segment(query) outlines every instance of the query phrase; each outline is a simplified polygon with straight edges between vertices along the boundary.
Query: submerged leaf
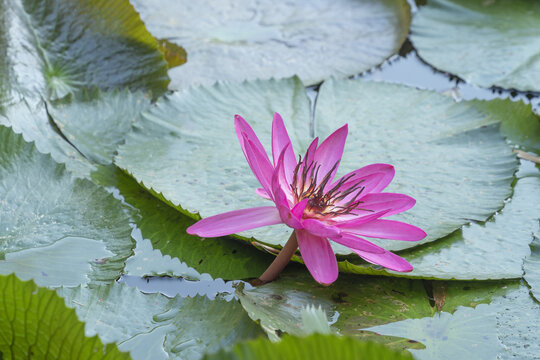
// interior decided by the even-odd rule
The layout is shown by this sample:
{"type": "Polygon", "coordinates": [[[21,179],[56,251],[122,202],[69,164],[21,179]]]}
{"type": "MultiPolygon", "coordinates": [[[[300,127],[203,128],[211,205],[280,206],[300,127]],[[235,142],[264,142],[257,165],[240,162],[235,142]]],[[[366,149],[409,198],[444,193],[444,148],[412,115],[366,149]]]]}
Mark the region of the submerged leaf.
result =
{"type": "Polygon", "coordinates": [[[120,352],[115,344],[104,345],[97,336],[89,337],[85,336],[85,324],[78,319],[74,310],[66,307],[63,300],[53,291],[37,287],[33,282],[23,282],[14,275],[6,276],[0,276],[0,339],[0,359],[27,359],[27,358],[69,360],[76,354],[77,359],[130,359],[129,354],[120,352]]]}
{"type": "Polygon", "coordinates": [[[134,359],[200,359],[205,352],[213,352],[237,342],[255,338],[263,334],[259,326],[251,321],[236,301],[228,302],[222,299],[210,300],[205,297],[182,298],[178,296],[171,300],[160,294],[146,295],[124,284],[113,283],[107,286],[101,286],[90,289],[83,287],[58,289],[59,295],[65,298],[66,304],[75,308],[77,314],[86,324],[86,334],[98,335],[104,343],[116,342],[122,351],[129,351],[134,359]]]}

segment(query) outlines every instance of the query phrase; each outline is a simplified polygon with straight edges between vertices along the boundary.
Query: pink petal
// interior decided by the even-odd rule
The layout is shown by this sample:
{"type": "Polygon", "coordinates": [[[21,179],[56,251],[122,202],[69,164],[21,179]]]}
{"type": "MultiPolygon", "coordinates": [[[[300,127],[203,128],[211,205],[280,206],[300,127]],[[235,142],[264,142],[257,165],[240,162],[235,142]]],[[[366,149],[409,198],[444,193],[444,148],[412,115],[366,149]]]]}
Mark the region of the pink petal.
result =
{"type": "Polygon", "coordinates": [[[384,216],[387,217],[407,210],[413,207],[416,202],[414,198],[403,194],[393,193],[373,193],[365,195],[361,199],[362,202],[357,209],[353,210],[353,213],[361,215],[366,214],[366,211],[361,209],[372,210],[372,212],[387,211],[384,216]]]}
{"type": "MultiPolygon", "coordinates": [[[[370,193],[375,193],[380,192],[390,184],[395,174],[395,170],[393,166],[388,164],[372,164],[351,172],[343,176],[340,180],[344,178],[349,178],[342,188],[346,189],[362,180],[361,185],[365,187],[365,188],[362,194],[364,196],[370,193]]],[[[334,186],[339,180],[331,185],[327,185],[325,189],[334,187],[334,186]]]]}
{"type": "Polygon", "coordinates": [[[347,226],[347,232],[349,232],[363,236],[378,238],[399,240],[410,241],[417,241],[426,237],[426,233],[421,229],[415,226],[398,221],[377,219],[366,223],[355,226],[347,226]]]}
{"type": "MultiPolygon", "coordinates": [[[[288,144],[286,148],[282,150],[277,162],[277,165],[272,176],[272,188],[274,201],[279,211],[282,221],[290,227],[295,229],[299,229],[303,228],[299,218],[295,217],[291,211],[290,204],[284,189],[289,190],[290,188],[288,184],[283,184],[280,182],[285,181],[283,176],[284,166],[284,158],[286,151],[292,145],[288,144]]],[[[291,195],[290,191],[287,192],[291,195]]]]}
{"type": "Polygon", "coordinates": [[[265,199],[271,200],[271,198],[265,190],[261,188],[257,188],[255,191],[257,195],[258,195],[265,199]]]}
{"type": "Polygon", "coordinates": [[[303,260],[310,273],[316,281],[324,285],[328,285],[332,283],[337,279],[338,273],[338,268],[337,261],[329,242],[327,239],[313,235],[304,230],[296,230],[299,248],[303,260]]]}
{"type": "Polygon", "coordinates": [[[386,250],[362,238],[356,236],[352,234],[345,233],[341,232],[341,238],[337,239],[331,239],[335,242],[355,250],[371,253],[375,253],[380,254],[384,253],[386,250]]]}
{"type": "Polygon", "coordinates": [[[235,130],[244,154],[247,160],[248,157],[245,146],[244,134],[246,135],[248,140],[251,141],[261,154],[264,154],[269,164],[270,162],[266,153],[266,151],[253,130],[249,124],[239,115],[235,115],[235,130]]]}
{"type": "Polygon", "coordinates": [[[190,227],[186,230],[188,234],[197,235],[203,237],[215,237],[233,234],[239,232],[264,226],[278,224],[282,222],[277,209],[273,206],[265,206],[232,211],[202,219],[190,227]]]}
{"type": "Polygon", "coordinates": [[[305,198],[296,204],[291,211],[295,217],[296,216],[299,219],[301,219],[306,206],[309,201],[309,198],[305,198]]]}
{"type": "Polygon", "coordinates": [[[385,250],[385,252],[380,254],[376,253],[370,253],[361,251],[357,251],[353,249],[353,251],[365,260],[374,264],[380,265],[394,271],[403,272],[409,272],[413,270],[412,264],[410,264],[404,259],[397,255],[385,250]]]}
{"type": "Polygon", "coordinates": [[[274,170],[266,155],[266,154],[261,153],[254,143],[249,140],[244,133],[244,145],[248,162],[249,165],[253,173],[267,193],[268,194],[272,194],[271,187],[271,183],[272,175],[274,170]]]}
{"type": "Polygon", "coordinates": [[[318,174],[317,184],[321,182],[319,181],[326,176],[326,174],[332,170],[332,173],[328,181],[331,182],[337,170],[336,164],[342,157],[346,139],[348,132],[348,125],[346,124],[337,130],[324,140],[322,144],[316,150],[314,159],[320,167],[318,174]]]}
{"type": "MultiPolygon", "coordinates": [[[[293,195],[289,180],[288,182],[285,175],[285,159],[289,150],[293,146],[289,143],[281,152],[277,160],[275,169],[273,170],[272,179],[272,191],[275,192],[277,191],[282,192],[285,194],[287,200],[292,204],[293,202],[293,195]]],[[[287,203],[287,207],[290,208],[290,207],[287,203]]]]}
{"type": "Polygon", "coordinates": [[[338,227],[329,225],[315,219],[304,219],[302,222],[304,229],[313,235],[326,238],[330,238],[332,239],[341,237],[341,231],[338,227]]]}
{"type": "Polygon", "coordinates": [[[272,152],[274,165],[276,168],[278,159],[282,151],[286,149],[284,160],[284,173],[288,184],[292,183],[292,176],[297,163],[292,145],[281,116],[277,113],[274,114],[272,129],[272,152]]]}
{"type": "Polygon", "coordinates": [[[359,225],[367,223],[377,219],[381,217],[385,216],[388,210],[384,210],[376,212],[367,212],[363,214],[354,215],[348,214],[338,216],[331,219],[337,222],[336,226],[346,231],[349,228],[354,228],[359,225]]]}

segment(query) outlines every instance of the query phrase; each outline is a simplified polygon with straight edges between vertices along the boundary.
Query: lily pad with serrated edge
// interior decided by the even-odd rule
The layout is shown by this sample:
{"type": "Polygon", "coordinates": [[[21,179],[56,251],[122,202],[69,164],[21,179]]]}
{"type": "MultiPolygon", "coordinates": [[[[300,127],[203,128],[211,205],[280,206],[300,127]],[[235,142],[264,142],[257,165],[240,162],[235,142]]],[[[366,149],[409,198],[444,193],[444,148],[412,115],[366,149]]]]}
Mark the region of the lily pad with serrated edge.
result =
{"type": "Polygon", "coordinates": [[[8,274],[14,271],[24,279],[33,278],[38,285],[53,286],[108,283],[119,277],[124,265],[125,259],[131,255],[134,242],[130,236],[131,230],[129,219],[120,202],[102,188],[85,179],[75,179],[66,171],[64,166],[53,161],[49,155],[41,154],[32,143],[25,142],[22,136],[16,134],[9,128],[0,125],[0,237],[0,273],[8,274]]]}
{"type": "Polygon", "coordinates": [[[8,276],[0,276],[0,324],[0,358],[7,359],[19,359],[31,357],[40,358],[63,359],[70,360],[76,353],[78,359],[131,359],[129,354],[120,352],[116,344],[110,344],[104,345],[98,336],[89,337],[85,335],[85,324],[79,320],[73,309],[66,307],[63,300],[52,290],[37,287],[33,282],[23,282],[13,274],[8,276]]]}
{"type": "MultiPolygon", "coordinates": [[[[340,169],[341,174],[376,161],[394,163],[398,171],[389,191],[406,193],[417,199],[417,206],[399,218],[424,228],[429,234],[424,242],[433,241],[454,231],[471,220],[485,220],[503,206],[503,200],[511,194],[510,184],[517,163],[495,124],[487,127],[478,124],[479,120],[491,116],[466,103],[456,103],[447,97],[402,86],[366,82],[358,80],[333,81],[323,84],[315,110],[315,134],[323,138],[344,123],[349,122],[349,135],[340,169]]],[[[115,162],[155,194],[188,215],[196,213],[206,217],[232,210],[270,204],[253,193],[258,185],[243,156],[233,127],[233,115],[237,112],[249,121],[265,147],[269,149],[272,113],[281,112],[297,153],[303,153],[309,141],[309,106],[302,84],[295,78],[285,80],[257,81],[238,84],[220,83],[212,87],[201,87],[177,93],[158,102],[143,118],[119,149],[115,162]]],[[[273,245],[283,245],[291,231],[283,224],[244,232],[239,235],[273,245]]],[[[379,241],[393,250],[416,246],[418,242],[379,241]]],[[[350,254],[350,249],[335,246],[337,254],[350,254]]]]}

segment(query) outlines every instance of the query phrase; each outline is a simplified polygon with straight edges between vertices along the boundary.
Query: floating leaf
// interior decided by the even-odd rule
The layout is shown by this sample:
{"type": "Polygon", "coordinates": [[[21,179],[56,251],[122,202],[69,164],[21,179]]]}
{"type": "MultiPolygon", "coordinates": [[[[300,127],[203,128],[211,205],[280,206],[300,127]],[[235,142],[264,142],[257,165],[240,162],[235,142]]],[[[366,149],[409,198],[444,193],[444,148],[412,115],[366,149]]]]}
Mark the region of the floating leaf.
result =
{"type": "MultiPolygon", "coordinates": [[[[250,290],[238,289],[237,296],[252,319],[259,322],[271,339],[276,338],[282,331],[296,336],[302,334],[302,309],[311,305],[320,306],[333,321],[331,326],[341,334],[363,340],[369,340],[383,343],[392,348],[400,350],[411,348],[422,349],[423,345],[414,340],[379,335],[364,329],[408,319],[419,319],[433,316],[438,310],[435,303],[431,304],[423,281],[415,280],[365,276],[361,277],[342,273],[338,280],[328,288],[314,283],[307,271],[293,271],[289,268],[274,282],[250,290]]],[[[474,307],[505,294],[511,289],[519,288],[519,282],[472,282],[454,281],[447,284],[445,303],[442,307],[442,311],[453,312],[460,306],[474,307]]]]}
{"type": "Polygon", "coordinates": [[[103,167],[92,175],[94,180],[101,185],[113,187],[124,197],[124,201],[134,209],[134,219],[144,238],[150,239],[151,244],[141,243],[135,250],[135,256],[126,261],[126,270],[128,274],[141,276],[160,275],[179,276],[193,278],[192,267],[201,273],[209,273],[215,278],[233,279],[257,277],[264,271],[271,261],[272,257],[231,238],[204,239],[186,234],[186,228],[196,221],[180,213],[160,200],[151,195],[134,180],[115,167],[103,167]],[[179,258],[166,266],[162,255],[179,258]],[[185,263],[181,265],[178,259],[185,263]],[[152,247],[160,252],[153,251],[152,247]]]}
{"type": "MultiPolygon", "coordinates": [[[[435,242],[399,254],[410,262],[414,268],[412,272],[405,274],[393,273],[409,277],[448,279],[496,279],[521,278],[523,274],[523,259],[530,254],[529,245],[533,239],[533,232],[539,232],[540,206],[530,199],[540,199],[540,171],[533,166],[525,176],[520,176],[515,184],[512,198],[507,202],[502,210],[485,223],[472,223],[446,237],[435,242]]],[[[351,259],[340,264],[344,271],[359,273],[373,273],[386,274],[390,272],[385,270],[373,270],[374,266],[365,263],[361,264],[355,259],[351,259]]]]}
{"type": "MultiPolygon", "coordinates": [[[[417,199],[417,206],[399,218],[424,228],[430,234],[424,243],[445,236],[472,220],[483,221],[501,207],[505,198],[511,194],[512,175],[516,168],[515,157],[498,131],[496,123],[485,128],[477,123],[489,115],[466,103],[457,103],[443,96],[406,87],[355,80],[327,81],[322,87],[316,106],[315,134],[324,137],[348,121],[350,132],[341,168],[341,174],[374,162],[388,162],[396,165],[397,175],[388,191],[408,193],[417,199]]],[[[302,153],[310,140],[308,129],[309,109],[304,89],[297,79],[275,81],[258,81],[239,84],[221,83],[209,88],[201,87],[178,93],[157,103],[127,138],[115,160],[116,164],[130,173],[147,188],[187,214],[199,213],[202,218],[232,210],[269,204],[253,194],[258,185],[243,157],[233,126],[233,113],[240,113],[249,121],[265,147],[269,149],[272,113],[276,110],[282,114],[297,153],[302,153]]],[[[240,234],[273,245],[283,245],[291,230],[282,224],[244,232],[240,234]]],[[[389,248],[396,250],[418,245],[414,242],[380,241],[389,248]]],[[[350,254],[349,248],[335,246],[337,254],[350,254]]]]}
{"type": "Polygon", "coordinates": [[[538,18],[540,11],[540,2],[521,0],[509,0],[487,1],[481,0],[429,0],[426,6],[421,6],[414,18],[411,27],[411,39],[420,56],[430,64],[439,69],[459,76],[470,83],[485,87],[496,86],[509,89],[513,88],[525,91],[540,91],[540,43],[539,39],[540,25],[538,18]]]}
{"type": "Polygon", "coordinates": [[[231,350],[222,350],[217,353],[205,356],[204,360],[250,360],[254,359],[261,360],[294,360],[304,358],[312,360],[327,360],[334,359],[349,360],[366,359],[389,360],[404,360],[413,359],[410,354],[396,352],[378,344],[366,342],[361,342],[351,338],[328,335],[315,334],[310,336],[302,338],[290,336],[285,336],[281,342],[273,343],[266,339],[260,339],[238,344],[231,350]]]}
{"type": "Polygon", "coordinates": [[[424,240],[417,242],[386,240],[376,242],[391,250],[399,250],[412,247],[435,240],[449,234],[472,220],[484,221],[504,205],[503,200],[511,194],[511,182],[517,163],[513,154],[499,134],[497,125],[482,126],[485,119],[495,116],[487,112],[481,112],[472,104],[465,102],[456,103],[450,98],[434,93],[397,85],[353,80],[325,82],[320,90],[315,115],[315,135],[324,138],[341,125],[348,123],[350,132],[338,173],[344,174],[361,166],[373,163],[389,163],[396,167],[396,177],[385,191],[403,193],[414,197],[417,202],[414,208],[392,218],[422,227],[428,235],[424,240]]]}
{"type": "Polygon", "coordinates": [[[56,163],[47,155],[40,154],[32,143],[25,143],[22,136],[16,134],[9,128],[0,126],[0,272],[4,274],[19,270],[23,279],[33,278],[37,284],[50,286],[73,285],[90,282],[94,284],[110,281],[119,277],[126,258],[132,253],[133,241],[130,235],[131,230],[128,217],[125,213],[121,204],[103,189],[84,179],[73,179],[63,166],[56,163]]]}
{"type": "Polygon", "coordinates": [[[37,287],[33,282],[23,282],[14,275],[6,276],[0,276],[0,334],[0,359],[25,359],[31,357],[41,359],[72,359],[75,353],[78,359],[130,359],[128,354],[120,352],[114,343],[104,346],[97,336],[85,337],[85,324],[78,320],[74,310],[66,307],[63,300],[54,291],[37,287]]]}
{"type": "Polygon", "coordinates": [[[102,286],[91,289],[82,287],[58,289],[59,296],[64,297],[67,305],[75,308],[77,314],[86,324],[86,333],[93,336],[97,334],[104,343],[116,342],[122,351],[129,351],[134,359],[200,359],[205,352],[214,352],[225,346],[229,346],[239,341],[252,339],[263,334],[259,326],[252,322],[236,301],[227,302],[221,299],[211,300],[205,297],[184,298],[177,296],[171,300],[160,294],[146,295],[123,284],[114,283],[108,286],[102,286]]]}
{"type": "Polygon", "coordinates": [[[524,268],[525,274],[524,278],[527,282],[531,288],[531,292],[534,297],[539,301],[540,297],[540,238],[535,234],[531,247],[532,252],[530,256],[524,260],[524,268]]]}
{"type": "Polygon", "coordinates": [[[411,319],[370,328],[368,330],[387,335],[404,337],[420,341],[426,345],[426,349],[420,350],[411,350],[417,359],[454,359],[461,356],[483,359],[508,359],[512,358],[527,359],[535,358],[540,350],[540,325],[537,320],[540,315],[540,306],[533,301],[529,295],[526,286],[518,289],[509,291],[506,295],[495,299],[488,305],[479,305],[474,309],[461,307],[452,315],[444,312],[431,317],[420,319],[411,319]]]}
{"type": "Polygon", "coordinates": [[[140,92],[132,93],[124,89],[120,91],[101,92],[97,91],[88,91],[80,92],[60,101],[53,102],[48,105],[48,111],[61,132],[76,149],[88,159],[101,164],[110,164],[117,148],[142,112],[149,107],[150,103],[148,96],[140,92]]]}
{"type": "Polygon", "coordinates": [[[49,98],[61,98],[78,89],[92,87],[104,89],[127,87],[133,89],[152,90],[156,95],[166,91],[169,80],[166,73],[166,65],[162,55],[158,50],[156,41],[147,31],[136,12],[127,0],[28,1],[12,0],[2,2],[0,24],[5,30],[0,38],[0,46],[5,49],[0,74],[2,80],[7,79],[9,85],[13,90],[26,94],[40,95],[49,98]]]}
{"type": "Polygon", "coordinates": [[[89,177],[90,172],[94,170],[95,166],[86,159],[72,146],[65,139],[59,130],[52,125],[49,119],[45,104],[42,100],[28,98],[14,103],[2,109],[4,113],[0,117],[0,125],[10,126],[15,133],[22,134],[25,140],[34,142],[36,147],[41,153],[48,154],[57,162],[65,164],[67,169],[71,171],[76,177],[89,177]]]}
{"type": "MultiPolygon", "coordinates": [[[[165,199],[190,217],[198,212],[205,217],[236,209],[268,204],[255,193],[255,189],[260,186],[249,168],[243,155],[234,130],[234,114],[239,113],[250,121],[266,148],[270,149],[271,122],[274,111],[279,111],[283,117],[292,141],[298,153],[306,150],[309,139],[309,104],[304,87],[297,78],[284,80],[257,81],[240,84],[221,83],[209,88],[201,87],[177,93],[159,100],[149,113],[143,115],[143,119],[127,137],[125,144],[119,147],[115,161],[116,165],[130,173],[136,180],[156,195],[165,199]]],[[[284,244],[290,234],[290,229],[285,226],[263,228],[243,234],[274,244],[284,244]]]]}
{"type": "Polygon", "coordinates": [[[397,52],[406,38],[410,21],[409,5],[405,1],[391,0],[378,1],[374,0],[354,1],[350,0],[330,1],[323,0],[294,2],[269,3],[258,1],[199,1],[195,7],[190,1],[160,0],[144,1],[138,0],[133,2],[150,31],[157,37],[172,40],[184,47],[189,55],[189,62],[168,72],[172,79],[171,87],[175,89],[186,88],[192,85],[209,85],[218,80],[235,81],[289,77],[297,74],[306,85],[315,84],[331,76],[343,77],[356,74],[371,68],[397,52]],[[204,21],[200,20],[204,13],[204,21]]]}

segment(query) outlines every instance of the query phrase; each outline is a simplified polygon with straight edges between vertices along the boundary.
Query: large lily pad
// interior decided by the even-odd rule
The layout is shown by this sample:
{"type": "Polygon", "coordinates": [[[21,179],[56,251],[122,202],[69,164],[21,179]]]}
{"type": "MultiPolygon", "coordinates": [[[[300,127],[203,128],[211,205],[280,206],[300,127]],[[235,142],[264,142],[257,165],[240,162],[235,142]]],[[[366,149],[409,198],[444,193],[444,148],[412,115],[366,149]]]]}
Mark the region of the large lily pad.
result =
{"type": "MultiPolygon", "coordinates": [[[[166,200],[189,216],[195,217],[195,212],[205,217],[236,209],[269,204],[255,194],[255,189],[260,186],[249,168],[243,155],[234,130],[234,115],[238,113],[248,119],[266,148],[270,150],[271,124],[273,113],[278,110],[283,117],[296,151],[303,152],[307,147],[309,139],[309,103],[302,83],[296,78],[284,80],[257,81],[240,84],[221,83],[209,88],[201,87],[177,93],[158,101],[151,111],[143,115],[143,121],[136,124],[134,131],[127,136],[125,144],[119,147],[115,162],[120,168],[124,169],[145,187],[166,200]]],[[[267,243],[284,244],[290,234],[290,229],[284,225],[263,228],[243,234],[248,237],[252,236],[267,243]]]]}
{"type": "Polygon", "coordinates": [[[237,81],[289,77],[297,74],[306,85],[315,84],[331,76],[347,76],[356,74],[371,68],[398,51],[407,36],[410,20],[409,6],[406,1],[392,0],[364,0],[360,1],[348,0],[331,1],[317,0],[273,3],[257,0],[198,1],[195,7],[191,1],[159,0],[138,0],[133,2],[148,28],[155,36],[177,42],[186,49],[188,56],[187,64],[169,71],[172,81],[170,86],[174,89],[186,88],[191,85],[210,85],[219,80],[237,81]]]}
{"type": "Polygon", "coordinates": [[[133,211],[133,219],[142,233],[142,237],[150,240],[151,245],[144,241],[139,241],[135,250],[135,256],[126,261],[126,273],[139,276],[158,275],[180,276],[190,278],[199,278],[201,273],[207,273],[215,278],[232,279],[249,278],[256,277],[262,274],[272,260],[271,256],[263,253],[237,240],[225,237],[219,238],[205,239],[187,234],[186,229],[196,221],[185,215],[153,196],[133,179],[115,167],[102,167],[92,174],[93,180],[100,184],[117,190],[133,211]]]}
{"type": "Polygon", "coordinates": [[[467,82],[485,87],[496,86],[504,88],[513,88],[526,91],[540,91],[540,23],[537,18],[540,11],[540,2],[524,0],[501,0],[493,1],[473,0],[429,0],[426,6],[421,6],[414,18],[411,27],[411,39],[421,57],[436,68],[458,75],[467,82]]]}
{"type": "Polygon", "coordinates": [[[98,335],[104,343],[116,342],[122,351],[129,351],[134,359],[200,359],[205,352],[214,352],[225,346],[229,346],[239,341],[252,339],[263,334],[262,330],[245,313],[236,301],[228,302],[222,299],[210,300],[205,297],[181,298],[169,299],[159,294],[146,295],[124,284],[114,283],[108,286],[102,286],[90,289],[84,287],[72,288],[62,288],[57,290],[60,296],[64,297],[67,305],[75,308],[77,314],[86,324],[86,332],[88,336],[98,335]]]}
{"type": "MultiPolygon", "coordinates": [[[[316,105],[315,134],[324,138],[332,131],[348,121],[350,132],[341,168],[341,173],[375,162],[388,162],[396,165],[397,175],[389,190],[410,194],[418,200],[416,207],[401,219],[422,227],[428,232],[427,243],[448,234],[472,220],[483,221],[503,206],[503,200],[511,194],[510,186],[517,162],[498,130],[495,119],[490,126],[484,126],[483,120],[491,115],[467,103],[457,103],[441,95],[400,86],[351,80],[326,82],[323,86],[316,105]]],[[[297,153],[302,153],[309,141],[309,108],[303,87],[297,79],[258,81],[239,84],[221,83],[209,88],[201,87],[179,93],[158,102],[137,126],[119,149],[116,164],[130,173],[146,187],[187,214],[197,213],[205,217],[236,209],[269,204],[253,194],[258,185],[243,157],[233,126],[233,114],[239,113],[249,121],[265,147],[269,149],[272,113],[277,110],[284,118],[297,153]]],[[[290,231],[286,226],[280,225],[240,233],[272,245],[284,245],[290,231]]],[[[403,249],[419,244],[412,242],[380,241],[391,250],[403,249]]],[[[336,253],[349,255],[350,249],[335,246],[336,253]]]]}
{"type": "Polygon", "coordinates": [[[523,286],[518,289],[512,290],[505,295],[495,299],[488,305],[479,305],[475,309],[467,308],[460,308],[452,315],[446,312],[422,319],[411,319],[370,328],[369,330],[385,335],[406,337],[424,343],[427,349],[411,350],[417,359],[454,359],[461,356],[471,357],[477,359],[532,359],[536,358],[540,349],[540,324],[537,320],[540,315],[540,306],[531,299],[527,287],[523,286]]]}
{"type": "MultiPolygon", "coordinates": [[[[540,171],[533,166],[525,172],[527,167],[524,163],[517,174],[518,179],[515,185],[512,198],[506,202],[504,208],[485,223],[472,223],[444,238],[424,246],[400,253],[405,258],[415,267],[412,272],[402,275],[408,277],[447,279],[490,279],[521,278],[523,274],[523,261],[530,253],[529,245],[533,239],[533,232],[540,232],[540,206],[533,199],[540,199],[540,171]]],[[[361,264],[357,259],[351,259],[340,264],[344,271],[359,273],[372,273],[387,274],[391,272],[383,269],[374,270],[374,266],[365,262],[361,264]]],[[[534,261],[534,257],[530,257],[530,261],[534,261]]],[[[393,275],[400,275],[394,271],[393,275]]]]}
{"type": "Polygon", "coordinates": [[[0,273],[20,272],[23,279],[33,278],[37,284],[50,286],[73,285],[90,282],[94,284],[110,281],[119,277],[123,267],[125,259],[131,255],[134,243],[130,235],[131,230],[128,217],[123,210],[121,203],[103,189],[84,179],[73,179],[63,166],[53,161],[50,156],[41,154],[33,144],[25,142],[22,136],[16,134],[9,128],[0,126],[0,273]]]}
{"type": "Polygon", "coordinates": [[[78,319],[74,310],[66,307],[63,300],[52,290],[39,288],[32,282],[23,282],[14,275],[6,276],[0,276],[0,331],[0,359],[25,359],[32,357],[39,359],[73,359],[74,354],[77,354],[77,359],[130,359],[129,354],[120,352],[115,344],[104,345],[97,336],[85,337],[85,324],[78,319]]]}
{"type": "Polygon", "coordinates": [[[397,85],[353,80],[325,82],[321,88],[315,114],[315,134],[323,139],[342,124],[348,123],[350,133],[338,173],[342,174],[371,163],[389,163],[396,167],[396,177],[385,191],[409,194],[418,201],[414,208],[393,218],[419,226],[427,232],[428,236],[420,242],[390,241],[379,241],[386,249],[397,250],[409,248],[438,239],[456,230],[472,220],[483,221],[503,206],[504,199],[511,195],[512,176],[516,169],[517,162],[499,132],[497,125],[483,126],[494,114],[480,111],[472,104],[465,102],[456,103],[450,98],[434,93],[397,85]]]}
{"type": "Polygon", "coordinates": [[[151,90],[158,94],[166,90],[169,80],[166,73],[166,64],[157,47],[157,42],[148,32],[128,0],[101,1],[97,0],[57,1],[36,1],[4,0],[0,5],[0,23],[4,30],[0,39],[0,45],[4,50],[3,54],[0,79],[8,81],[3,86],[25,94],[36,94],[51,98],[60,98],[78,89],[86,87],[97,87],[104,89],[123,87],[151,90]]]}
{"type": "Polygon", "coordinates": [[[358,341],[354,339],[345,337],[341,337],[334,335],[325,335],[315,334],[304,338],[289,336],[285,336],[283,340],[278,343],[273,343],[265,339],[260,339],[238,344],[232,349],[228,351],[222,350],[215,354],[205,356],[204,360],[250,360],[254,359],[261,360],[294,360],[302,358],[314,360],[327,360],[336,359],[345,360],[366,359],[389,360],[413,360],[412,355],[405,353],[398,353],[378,344],[358,341]]]}

